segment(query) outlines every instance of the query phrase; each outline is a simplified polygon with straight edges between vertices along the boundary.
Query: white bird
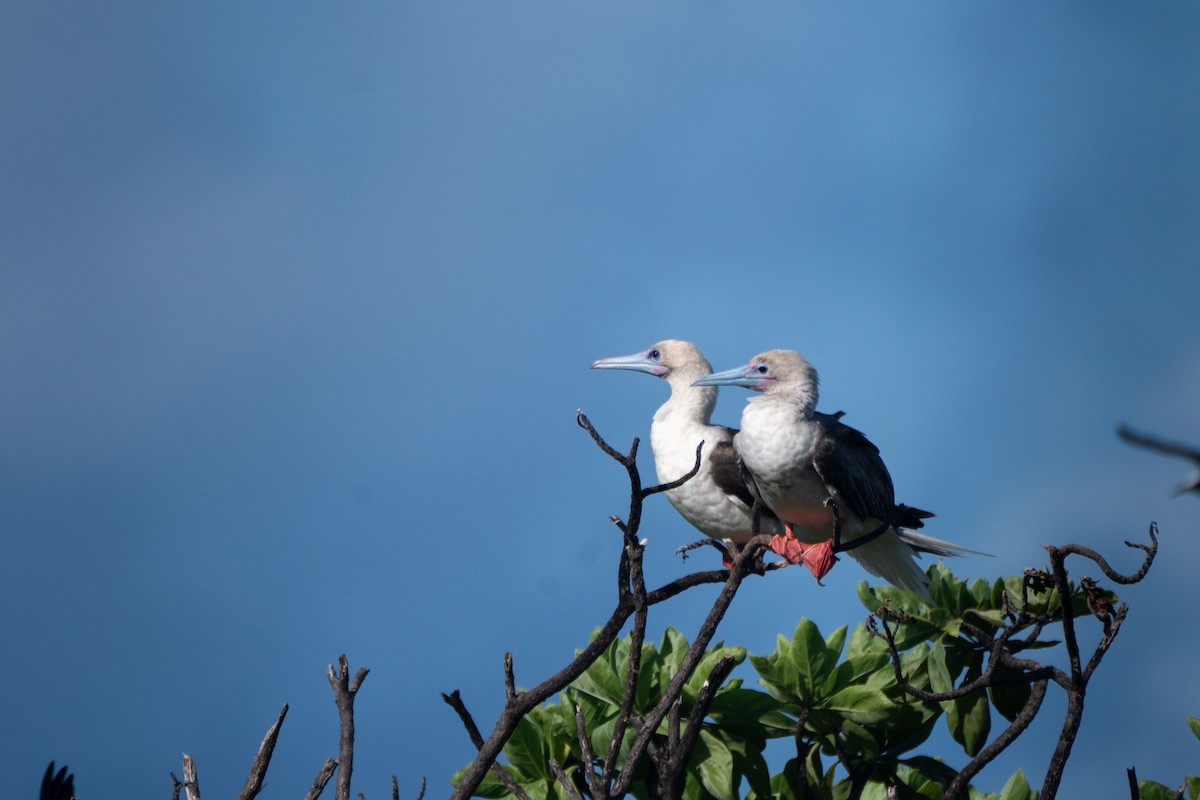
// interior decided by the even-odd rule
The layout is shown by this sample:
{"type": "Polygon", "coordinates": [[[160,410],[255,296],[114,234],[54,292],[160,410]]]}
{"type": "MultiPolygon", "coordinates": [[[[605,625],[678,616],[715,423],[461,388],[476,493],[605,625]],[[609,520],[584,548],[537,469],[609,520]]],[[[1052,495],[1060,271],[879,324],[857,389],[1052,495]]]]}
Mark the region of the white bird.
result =
{"type": "Polygon", "coordinates": [[[836,548],[845,550],[870,573],[929,600],[926,575],[915,562],[919,550],[945,556],[974,551],[905,530],[913,510],[895,503],[892,480],[876,448],[862,433],[840,422],[839,418],[814,411],[818,398],[818,377],[812,365],[795,351],[773,350],[753,357],[748,365],[705,376],[693,382],[696,387],[741,386],[762,393],[750,399],[743,411],[740,431],[734,439],[734,447],[757,495],[785,524],[785,539],[794,538],[796,551],[805,551],[805,562],[831,568],[836,548]],[[836,533],[840,543],[831,541],[836,533]]]}
{"type": "MultiPolygon", "coordinates": [[[[633,355],[596,360],[592,369],[619,369],[643,372],[665,379],[671,388],[670,398],[655,412],[651,426],[650,439],[658,481],[664,483],[677,480],[695,467],[697,448],[703,440],[700,469],[695,476],[680,486],[665,492],[668,500],[689,523],[711,538],[743,545],[753,537],[752,509],[754,498],[746,484],[732,443],[736,430],[710,423],[718,392],[716,387],[691,386],[693,381],[711,372],[711,365],[692,343],[679,340],[665,340],[633,355]]],[[[760,522],[760,532],[773,535],[781,534],[783,529],[778,519],[764,507],[760,522]]]]}
{"type": "MultiPolygon", "coordinates": [[[[643,372],[667,380],[672,395],[654,414],[650,438],[659,483],[677,480],[694,468],[697,448],[703,440],[700,470],[682,486],[666,491],[667,499],[688,522],[709,537],[741,546],[753,537],[753,494],[733,444],[736,430],[710,422],[717,398],[717,386],[693,386],[693,382],[711,372],[711,365],[691,342],[666,339],[632,355],[596,360],[593,369],[619,369],[643,372]]],[[[796,563],[796,548],[785,551],[784,527],[771,511],[761,505],[759,532],[773,536],[772,549],[796,563]]],[[[915,548],[944,555],[952,555],[953,546],[906,531],[901,535],[913,537],[915,548]]],[[[933,514],[904,506],[897,507],[906,527],[922,527],[922,520],[933,514]]],[[[833,425],[839,417],[814,412],[815,417],[833,425]]],[[[822,571],[807,563],[818,580],[828,569],[822,571]]]]}

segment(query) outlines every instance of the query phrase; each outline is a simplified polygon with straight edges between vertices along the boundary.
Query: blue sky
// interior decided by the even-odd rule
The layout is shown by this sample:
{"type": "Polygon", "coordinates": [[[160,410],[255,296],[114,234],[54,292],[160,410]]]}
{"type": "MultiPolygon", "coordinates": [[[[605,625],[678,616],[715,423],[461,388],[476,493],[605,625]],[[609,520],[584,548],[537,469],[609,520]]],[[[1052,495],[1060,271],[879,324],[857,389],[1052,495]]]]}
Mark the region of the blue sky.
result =
{"type": "MultiPolygon", "coordinates": [[[[337,745],[337,718],[323,670],[342,653],[373,669],[360,695],[355,791],[386,797],[392,772],[410,797],[424,774],[436,798],[473,748],[439,693],[458,688],[485,730],[501,708],[503,652],[513,650],[519,682],[531,686],[561,666],[611,608],[618,535],[606,518],[626,509],[625,479],[573,423],[578,407],[618,446],[645,434],[667,387],[645,376],[589,372],[588,363],[671,337],[695,340],[719,370],[776,346],[803,351],[821,372],[823,410],[842,410],[881,447],[903,501],[938,512],[929,532],[997,555],[954,564],[959,575],[996,576],[1043,563],[1040,543],[1084,542],[1132,569],[1121,542],[1160,522],[1163,553],[1147,583],[1127,591],[1133,613],[1096,678],[1063,797],[1108,792],[1130,766],[1173,786],[1198,760],[1185,717],[1200,714],[1193,594],[1198,498],[1169,496],[1187,467],[1116,441],[1118,421],[1200,445],[1200,12],[1190,3],[754,4],[377,3],[5,4],[0,17],[0,522],[6,554],[0,565],[0,761],[7,795],[30,797],[48,760],[70,763],[86,800],[167,795],[182,751],[197,758],[204,796],[233,796],[280,705],[291,705],[263,797],[300,796],[337,745]]],[[[847,561],[819,588],[798,569],[748,583],[723,626],[723,638],[764,654],[805,615],[826,630],[864,618],[853,589],[864,573],[847,561]]],[[[1056,698],[1024,741],[978,781],[993,791],[1019,765],[1040,783],[1061,717],[1056,698]]],[[[685,571],[670,551],[697,536],[658,498],[644,521],[652,583],[685,571]]],[[[713,595],[702,590],[657,610],[651,624],[694,634],[713,595]]],[[[716,417],[734,425],[746,397],[727,390],[716,417]]],[[[930,747],[957,759],[944,736],[930,747]]]]}

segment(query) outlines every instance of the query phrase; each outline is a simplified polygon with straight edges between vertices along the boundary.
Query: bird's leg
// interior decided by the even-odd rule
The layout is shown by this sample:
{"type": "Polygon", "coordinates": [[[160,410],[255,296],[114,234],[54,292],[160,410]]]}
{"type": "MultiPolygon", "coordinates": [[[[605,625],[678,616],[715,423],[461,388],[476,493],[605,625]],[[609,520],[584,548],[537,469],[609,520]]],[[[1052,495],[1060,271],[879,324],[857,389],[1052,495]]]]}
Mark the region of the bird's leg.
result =
{"type": "Polygon", "coordinates": [[[838,507],[837,500],[833,500],[833,495],[825,498],[825,507],[829,509],[833,514],[833,537],[829,540],[833,546],[834,552],[842,552],[842,512],[838,507]]]}

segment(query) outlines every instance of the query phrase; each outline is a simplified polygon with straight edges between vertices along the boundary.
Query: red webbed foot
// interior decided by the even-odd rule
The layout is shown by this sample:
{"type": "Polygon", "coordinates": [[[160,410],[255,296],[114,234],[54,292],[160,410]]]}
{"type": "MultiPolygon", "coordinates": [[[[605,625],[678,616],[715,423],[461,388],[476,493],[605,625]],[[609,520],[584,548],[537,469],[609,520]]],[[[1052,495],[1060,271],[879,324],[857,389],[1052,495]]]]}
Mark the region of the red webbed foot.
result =
{"type": "Polygon", "coordinates": [[[804,564],[819,582],[832,568],[838,560],[832,549],[832,540],[814,544],[807,544],[796,539],[791,526],[786,525],[784,534],[772,537],[769,548],[792,564],[804,564]]]}

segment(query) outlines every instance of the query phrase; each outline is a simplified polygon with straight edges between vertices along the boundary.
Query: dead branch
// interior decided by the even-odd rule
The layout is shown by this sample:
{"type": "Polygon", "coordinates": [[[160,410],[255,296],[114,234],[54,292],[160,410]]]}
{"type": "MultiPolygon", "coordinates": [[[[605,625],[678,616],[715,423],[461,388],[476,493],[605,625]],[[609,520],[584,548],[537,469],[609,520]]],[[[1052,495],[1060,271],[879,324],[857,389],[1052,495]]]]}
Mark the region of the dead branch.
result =
{"type": "Polygon", "coordinates": [[[330,758],[324,764],[315,778],[311,787],[305,797],[305,800],[317,800],[338,766],[338,762],[334,759],[330,758]]]}
{"type": "Polygon", "coordinates": [[[338,660],[339,667],[336,674],[332,665],[327,668],[327,677],[334,692],[335,702],[338,709],[340,726],[340,744],[338,782],[335,796],[336,800],[349,800],[355,735],[353,709],[355,697],[369,671],[367,667],[360,667],[352,680],[350,679],[347,658],[343,653],[338,660]]]}
{"type": "Polygon", "coordinates": [[[261,744],[246,781],[238,796],[238,800],[253,800],[262,789],[265,776],[283,722],[288,710],[288,706],[285,702],[275,723],[270,728],[261,744]]]}
{"type": "Polygon", "coordinates": [[[183,773],[183,780],[181,785],[189,800],[200,800],[200,793],[198,785],[198,778],[196,766],[194,761],[190,755],[182,753],[183,773]]]}
{"type": "MultiPolygon", "coordinates": [[[[450,695],[442,694],[443,700],[455,710],[467,731],[468,736],[478,751],[484,747],[484,740],[473,718],[462,701],[460,691],[454,690],[450,695]]],[[[520,800],[529,800],[528,796],[511,775],[502,765],[493,761],[491,765],[491,771],[512,794],[520,800]]],[[[511,674],[511,654],[505,654],[506,674],[511,674]]],[[[515,698],[515,693],[510,696],[510,701],[515,698]]]]}

